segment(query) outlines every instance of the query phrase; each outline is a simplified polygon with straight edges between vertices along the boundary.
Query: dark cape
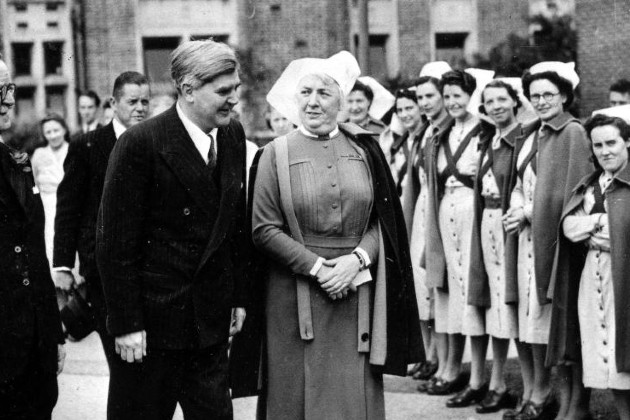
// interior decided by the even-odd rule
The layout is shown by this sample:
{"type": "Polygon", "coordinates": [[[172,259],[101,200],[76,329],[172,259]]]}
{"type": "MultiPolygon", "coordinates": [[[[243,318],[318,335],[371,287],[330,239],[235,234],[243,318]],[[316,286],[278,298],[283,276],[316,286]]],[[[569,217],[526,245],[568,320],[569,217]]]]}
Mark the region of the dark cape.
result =
{"type": "Polygon", "coordinates": [[[565,112],[543,124],[542,134],[538,137],[537,174],[537,181],[534,196],[532,230],[534,245],[534,260],[538,299],[541,304],[549,303],[549,299],[555,299],[554,292],[555,284],[563,279],[556,278],[568,275],[555,269],[557,254],[558,226],[562,212],[575,186],[582,178],[593,170],[591,159],[591,146],[584,129],[576,118],[565,112]]]}
{"type": "MultiPolygon", "coordinates": [[[[598,170],[584,177],[575,188],[571,197],[563,211],[558,233],[558,254],[556,271],[559,275],[556,282],[550,338],[547,356],[547,364],[554,365],[564,361],[579,361],[581,356],[579,323],[577,310],[579,286],[582,270],[588,250],[583,243],[572,243],[562,233],[562,220],[581,206],[587,187],[597,180],[602,171],[598,170]]],[[[615,314],[616,339],[615,343],[616,363],[619,372],[630,372],[630,307],[627,303],[630,298],[630,284],[627,280],[630,267],[630,213],[630,164],[614,177],[604,195],[608,206],[607,211],[609,224],[611,265],[615,314]]]]}
{"type": "MultiPolygon", "coordinates": [[[[338,126],[342,132],[356,143],[365,152],[373,179],[374,203],[373,210],[378,218],[383,236],[386,265],[385,269],[387,281],[387,354],[384,366],[371,366],[383,373],[402,376],[406,375],[407,365],[424,359],[424,354],[406,229],[402,210],[394,182],[384,155],[378,143],[370,133],[353,124],[342,123],[338,126]]],[[[258,267],[252,268],[258,274],[255,278],[251,295],[254,300],[247,305],[248,311],[243,330],[233,338],[230,360],[230,382],[234,398],[258,394],[264,386],[264,342],[264,290],[265,280],[264,257],[259,256],[258,267]]],[[[259,150],[250,170],[250,200],[248,206],[251,215],[252,204],[251,199],[257,173],[257,166],[262,150],[259,150]]],[[[376,278],[376,267],[372,266],[372,277],[376,278]]]]}
{"type": "MultiPolygon", "coordinates": [[[[474,191],[475,200],[470,260],[468,304],[481,307],[490,307],[490,292],[487,273],[483,256],[481,232],[481,225],[484,206],[482,194],[482,179],[485,174],[481,170],[484,162],[484,158],[492,147],[493,138],[496,133],[496,127],[482,120],[482,132],[479,143],[480,155],[477,175],[475,176],[474,191]]],[[[518,123],[501,141],[501,147],[492,151],[493,156],[491,168],[489,168],[493,173],[501,194],[501,208],[503,215],[509,210],[511,194],[516,183],[517,176],[513,166],[514,162],[520,151],[524,142],[522,126],[518,123]]],[[[505,293],[506,303],[515,303],[518,299],[518,286],[516,281],[506,281],[510,279],[516,279],[516,272],[509,276],[507,274],[507,264],[506,269],[505,293]]],[[[504,233],[504,241],[509,237],[504,233]]]]}

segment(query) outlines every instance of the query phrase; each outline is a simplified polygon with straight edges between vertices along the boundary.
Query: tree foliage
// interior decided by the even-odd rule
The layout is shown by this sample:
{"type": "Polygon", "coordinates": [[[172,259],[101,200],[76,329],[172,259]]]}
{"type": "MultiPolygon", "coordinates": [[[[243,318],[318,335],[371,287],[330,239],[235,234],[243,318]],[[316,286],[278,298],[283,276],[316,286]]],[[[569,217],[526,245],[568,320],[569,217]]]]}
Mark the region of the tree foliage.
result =
{"type": "Polygon", "coordinates": [[[577,34],[573,24],[572,16],[558,16],[549,18],[542,15],[537,15],[530,18],[530,27],[534,30],[529,38],[512,33],[504,40],[492,47],[486,59],[478,58],[477,66],[494,70],[499,75],[504,76],[521,77],[524,71],[536,63],[543,61],[560,61],[565,62],[576,61],[577,55],[577,34]]]}

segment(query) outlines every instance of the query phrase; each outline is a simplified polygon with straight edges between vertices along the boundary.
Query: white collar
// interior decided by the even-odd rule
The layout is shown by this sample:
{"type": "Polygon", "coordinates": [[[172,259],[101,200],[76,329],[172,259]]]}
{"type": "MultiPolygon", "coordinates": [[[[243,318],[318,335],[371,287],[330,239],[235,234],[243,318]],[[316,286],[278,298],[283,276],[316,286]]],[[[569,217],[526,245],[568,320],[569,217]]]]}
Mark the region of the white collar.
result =
{"type": "MultiPolygon", "coordinates": [[[[314,138],[318,138],[319,136],[307,130],[304,126],[305,125],[300,125],[298,128],[302,134],[303,134],[308,137],[314,138]]],[[[329,133],[328,134],[330,138],[334,137],[335,136],[339,133],[339,130],[338,125],[335,125],[335,128],[329,133]]]]}
{"type": "Polygon", "coordinates": [[[115,134],[116,139],[119,139],[121,135],[125,132],[127,128],[115,117],[112,120],[113,127],[115,134]]]}
{"type": "Polygon", "coordinates": [[[205,162],[208,163],[208,154],[210,146],[210,135],[214,139],[213,144],[215,152],[218,152],[217,145],[217,138],[218,128],[214,128],[207,134],[185,115],[178,102],[176,105],[176,109],[178,116],[182,122],[183,125],[205,162]]]}

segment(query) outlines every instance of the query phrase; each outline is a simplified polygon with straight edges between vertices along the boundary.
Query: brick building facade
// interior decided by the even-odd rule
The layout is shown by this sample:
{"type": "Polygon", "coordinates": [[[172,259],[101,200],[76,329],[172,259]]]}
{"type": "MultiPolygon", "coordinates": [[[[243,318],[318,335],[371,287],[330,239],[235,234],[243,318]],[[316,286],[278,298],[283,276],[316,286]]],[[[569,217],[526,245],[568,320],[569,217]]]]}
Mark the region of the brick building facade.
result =
{"type": "Polygon", "coordinates": [[[580,107],[582,116],[588,116],[593,110],[608,107],[608,90],[610,85],[620,77],[630,78],[630,56],[627,52],[627,48],[630,43],[630,1],[608,0],[591,1],[587,0],[576,0],[575,10],[576,22],[578,30],[578,70],[581,77],[580,90],[581,98],[580,107]]]}
{"type": "MultiPolygon", "coordinates": [[[[182,41],[212,37],[236,47],[243,65],[243,80],[241,117],[250,135],[264,129],[265,94],[291,59],[308,56],[325,57],[343,49],[356,53],[357,15],[357,0],[128,0],[67,0],[61,3],[74,7],[75,57],[77,88],[94,90],[104,97],[110,95],[114,78],[123,71],[134,70],[146,73],[152,81],[154,93],[160,94],[169,91],[168,54],[182,41]]],[[[369,0],[369,30],[370,66],[362,71],[388,83],[414,79],[425,62],[440,59],[449,61],[454,65],[474,62],[476,53],[486,54],[490,48],[513,32],[525,37],[529,29],[527,17],[536,9],[543,9],[556,0],[507,1],[503,0],[369,0]]],[[[27,0],[0,0],[4,4],[20,3],[27,0]]],[[[561,0],[568,4],[574,0],[561,0]]],[[[613,0],[603,2],[614,4],[613,0]]]]}

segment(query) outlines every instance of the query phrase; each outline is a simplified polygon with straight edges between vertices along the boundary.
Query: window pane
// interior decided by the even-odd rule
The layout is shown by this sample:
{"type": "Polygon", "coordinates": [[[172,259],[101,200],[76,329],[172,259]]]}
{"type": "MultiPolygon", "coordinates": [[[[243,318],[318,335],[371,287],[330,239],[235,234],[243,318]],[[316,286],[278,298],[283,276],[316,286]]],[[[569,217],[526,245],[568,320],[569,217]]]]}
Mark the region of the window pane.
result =
{"type": "Polygon", "coordinates": [[[175,37],[163,38],[143,38],[144,61],[145,75],[149,78],[152,83],[159,82],[166,82],[170,81],[169,64],[170,66],[170,54],[179,44],[181,38],[175,37]]]}
{"type": "Polygon", "coordinates": [[[12,43],[12,49],[14,72],[16,76],[26,75],[30,75],[31,73],[32,50],[33,44],[31,43],[12,43]]]}
{"type": "Polygon", "coordinates": [[[44,55],[45,75],[63,75],[62,68],[63,42],[43,42],[44,55]]]}
{"type": "Polygon", "coordinates": [[[56,113],[65,117],[66,113],[65,104],[65,94],[66,88],[62,86],[50,86],[46,88],[46,107],[48,112],[56,113]]]}

